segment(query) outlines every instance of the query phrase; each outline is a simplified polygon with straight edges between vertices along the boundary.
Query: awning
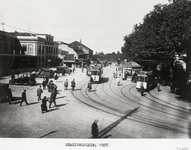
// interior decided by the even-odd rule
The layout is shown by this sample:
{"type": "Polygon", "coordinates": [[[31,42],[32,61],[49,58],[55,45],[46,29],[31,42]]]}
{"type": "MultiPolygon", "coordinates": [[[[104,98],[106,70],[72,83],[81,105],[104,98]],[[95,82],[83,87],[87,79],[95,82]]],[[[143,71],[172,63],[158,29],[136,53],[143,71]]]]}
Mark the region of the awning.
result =
{"type": "Polygon", "coordinates": [[[127,68],[141,68],[141,66],[137,63],[133,61],[128,61],[130,62],[122,62],[121,65],[122,67],[127,68]]]}

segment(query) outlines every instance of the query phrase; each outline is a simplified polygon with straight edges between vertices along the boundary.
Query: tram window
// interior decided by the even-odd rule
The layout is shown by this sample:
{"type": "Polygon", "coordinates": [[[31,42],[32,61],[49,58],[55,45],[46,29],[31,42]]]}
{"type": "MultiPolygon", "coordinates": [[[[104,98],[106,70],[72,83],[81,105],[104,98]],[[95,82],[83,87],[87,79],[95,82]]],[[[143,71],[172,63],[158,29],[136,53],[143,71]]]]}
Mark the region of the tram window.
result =
{"type": "Polygon", "coordinates": [[[138,76],[138,81],[143,82],[144,82],[144,77],[142,76],[138,76]]]}
{"type": "Polygon", "coordinates": [[[145,81],[143,82],[147,82],[148,81],[148,77],[145,77],[145,81]]]}
{"type": "Polygon", "coordinates": [[[97,75],[97,71],[93,71],[92,70],[91,75],[97,75]]]}

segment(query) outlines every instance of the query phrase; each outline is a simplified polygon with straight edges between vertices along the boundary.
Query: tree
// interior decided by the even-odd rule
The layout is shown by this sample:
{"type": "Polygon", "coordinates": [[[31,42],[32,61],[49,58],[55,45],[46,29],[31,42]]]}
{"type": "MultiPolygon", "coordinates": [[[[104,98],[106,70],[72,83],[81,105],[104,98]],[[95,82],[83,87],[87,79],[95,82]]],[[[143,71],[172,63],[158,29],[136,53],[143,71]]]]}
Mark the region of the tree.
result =
{"type": "Polygon", "coordinates": [[[132,58],[143,59],[166,60],[173,60],[174,54],[176,53],[180,55],[186,52],[188,52],[191,41],[191,26],[190,28],[191,22],[191,1],[185,0],[177,0],[172,3],[161,5],[162,4],[155,5],[153,11],[145,15],[144,19],[142,24],[136,24],[132,33],[124,37],[124,41],[125,41],[124,45],[121,49],[122,53],[126,53],[132,58]]]}

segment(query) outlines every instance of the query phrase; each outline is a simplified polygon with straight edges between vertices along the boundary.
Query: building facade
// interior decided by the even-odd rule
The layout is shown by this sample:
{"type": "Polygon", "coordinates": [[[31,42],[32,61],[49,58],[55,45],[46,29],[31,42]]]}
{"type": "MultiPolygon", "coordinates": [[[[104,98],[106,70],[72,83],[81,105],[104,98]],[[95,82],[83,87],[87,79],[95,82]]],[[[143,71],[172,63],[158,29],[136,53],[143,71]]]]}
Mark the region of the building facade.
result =
{"type": "Polygon", "coordinates": [[[92,59],[93,57],[93,50],[89,48],[80,42],[76,41],[75,41],[71,43],[70,42],[69,47],[71,47],[78,55],[78,59],[81,60],[92,59]]]}
{"type": "Polygon", "coordinates": [[[15,33],[11,33],[16,36],[20,42],[21,46],[25,53],[23,54],[30,56],[34,56],[36,57],[36,61],[34,65],[31,67],[52,67],[57,65],[58,53],[58,46],[59,44],[53,40],[55,38],[51,35],[45,34],[39,34],[23,33],[13,32],[15,33]]]}
{"type": "Polygon", "coordinates": [[[35,58],[34,57],[29,55],[25,55],[26,51],[23,49],[19,40],[15,35],[13,35],[10,33],[2,31],[0,31],[0,75],[2,75],[6,74],[7,70],[12,69],[16,69],[24,67],[28,67],[28,62],[32,63],[35,62],[35,58]]]}

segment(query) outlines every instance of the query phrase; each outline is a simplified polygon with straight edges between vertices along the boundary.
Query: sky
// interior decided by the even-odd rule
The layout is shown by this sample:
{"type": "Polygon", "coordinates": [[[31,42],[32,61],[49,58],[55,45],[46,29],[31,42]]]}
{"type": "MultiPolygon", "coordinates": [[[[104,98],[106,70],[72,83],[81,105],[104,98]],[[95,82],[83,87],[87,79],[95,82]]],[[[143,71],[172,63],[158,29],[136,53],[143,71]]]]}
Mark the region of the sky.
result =
{"type": "Polygon", "coordinates": [[[74,41],[80,41],[95,52],[99,52],[110,53],[120,51],[121,53],[121,48],[124,44],[124,37],[132,32],[134,25],[137,24],[142,23],[144,16],[148,13],[154,9],[154,5],[161,4],[168,4],[168,0],[7,0],[0,3],[0,30],[3,30],[7,32],[14,32],[15,30],[19,32],[29,32],[41,34],[51,34],[54,38],[55,41],[62,41],[66,43],[71,43],[74,41]]]}

